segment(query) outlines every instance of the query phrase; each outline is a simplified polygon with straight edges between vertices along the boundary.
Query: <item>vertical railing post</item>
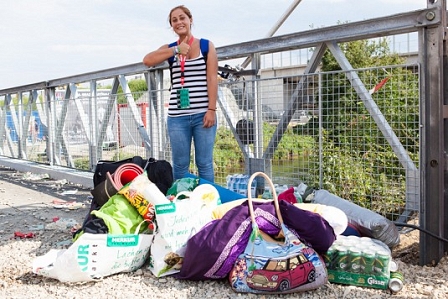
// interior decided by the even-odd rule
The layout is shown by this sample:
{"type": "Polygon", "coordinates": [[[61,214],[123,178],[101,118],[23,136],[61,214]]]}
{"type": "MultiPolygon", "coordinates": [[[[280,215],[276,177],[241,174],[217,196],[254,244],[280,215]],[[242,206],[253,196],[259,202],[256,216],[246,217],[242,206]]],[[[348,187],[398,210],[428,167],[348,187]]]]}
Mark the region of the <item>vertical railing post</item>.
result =
{"type": "MultiPolygon", "coordinates": [[[[448,185],[447,181],[446,156],[448,142],[446,137],[446,133],[448,113],[444,113],[446,106],[447,98],[444,84],[447,76],[446,45],[445,37],[446,25],[446,5],[445,1],[428,0],[428,8],[433,7],[439,8],[426,13],[424,17],[429,21],[438,18],[442,19],[439,25],[423,27],[419,35],[419,58],[421,65],[420,87],[421,109],[421,135],[420,168],[421,191],[420,226],[425,230],[430,232],[436,236],[446,239],[448,210],[446,189],[448,185]]],[[[439,239],[426,233],[420,233],[420,264],[424,265],[436,263],[443,257],[447,245],[439,239]]]]}
{"type": "Polygon", "coordinates": [[[98,146],[98,129],[99,125],[98,118],[98,107],[97,88],[95,80],[90,80],[90,89],[89,106],[88,110],[90,135],[89,142],[89,166],[90,170],[94,170],[100,155],[101,154],[100,149],[98,146]]]}

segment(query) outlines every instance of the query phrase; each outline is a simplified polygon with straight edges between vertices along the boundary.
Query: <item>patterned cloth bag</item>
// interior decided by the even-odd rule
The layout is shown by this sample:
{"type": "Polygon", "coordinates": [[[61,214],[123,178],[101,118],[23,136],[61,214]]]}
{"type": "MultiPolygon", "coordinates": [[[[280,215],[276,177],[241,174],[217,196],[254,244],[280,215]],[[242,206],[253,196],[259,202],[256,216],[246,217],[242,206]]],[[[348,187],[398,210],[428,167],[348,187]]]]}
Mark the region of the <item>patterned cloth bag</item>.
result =
{"type": "Polygon", "coordinates": [[[287,293],[301,292],[319,288],[327,282],[327,272],[323,261],[313,248],[306,245],[285,226],[280,211],[277,195],[274,187],[271,181],[267,175],[261,172],[257,172],[250,177],[248,186],[250,186],[253,179],[257,176],[263,176],[270,184],[273,191],[274,202],[277,216],[281,224],[281,230],[278,236],[274,238],[261,230],[256,221],[250,191],[248,199],[253,229],[248,243],[244,251],[237,259],[229,275],[229,279],[232,289],[237,292],[248,293],[282,294],[287,293]]]}

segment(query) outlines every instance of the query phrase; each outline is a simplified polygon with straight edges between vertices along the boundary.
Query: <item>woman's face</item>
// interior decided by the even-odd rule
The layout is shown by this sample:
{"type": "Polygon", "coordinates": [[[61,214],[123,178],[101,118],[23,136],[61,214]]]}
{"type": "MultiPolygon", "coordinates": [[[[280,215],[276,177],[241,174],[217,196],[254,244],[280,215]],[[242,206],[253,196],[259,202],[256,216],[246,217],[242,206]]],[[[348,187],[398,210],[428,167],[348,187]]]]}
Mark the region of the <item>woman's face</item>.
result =
{"type": "Polygon", "coordinates": [[[188,35],[190,32],[191,24],[191,20],[188,16],[183,10],[179,8],[180,9],[175,9],[171,14],[170,20],[171,24],[172,27],[175,33],[179,35],[188,35]]]}

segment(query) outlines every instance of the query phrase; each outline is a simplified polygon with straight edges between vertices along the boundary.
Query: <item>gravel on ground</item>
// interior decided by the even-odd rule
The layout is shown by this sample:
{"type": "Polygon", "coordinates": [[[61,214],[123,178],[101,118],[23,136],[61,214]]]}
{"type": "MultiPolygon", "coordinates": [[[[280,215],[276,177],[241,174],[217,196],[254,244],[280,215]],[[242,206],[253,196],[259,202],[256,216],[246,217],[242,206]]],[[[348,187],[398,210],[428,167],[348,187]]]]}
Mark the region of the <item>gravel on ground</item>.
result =
{"type": "Polygon", "coordinates": [[[235,293],[226,280],[200,282],[177,280],[170,276],[159,278],[152,275],[145,265],[133,273],[122,273],[110,276],[95,282],[81,283],[63,283],[56,280],[37,275],[32,272],[32,262],[38,256],[44,255],[51,249],[66,249],[71,243],[71,233],[69,229],[49,225],[57,219],[64,219],[70,222],[82,223],[90,204],[90,190],[63,180],[56,181],[41,175],[29,173],[20,173],[12,169],[0,167],[0,298],[43,298],[47,299],[58,298],[194,298],[367,298],[448,298],[448,258],[444,257],[436,266],[419,266],[419,231],[406,229],[402,231],[400,244],[393,249],[393,257],[404,276],[404,288],[394,295],[388,290],[383,290],[328,283],[316,290],[300,293],[284,295],[260,295],[235,293]],[[64,205],[64,201],[71,204],[64,205]]]}

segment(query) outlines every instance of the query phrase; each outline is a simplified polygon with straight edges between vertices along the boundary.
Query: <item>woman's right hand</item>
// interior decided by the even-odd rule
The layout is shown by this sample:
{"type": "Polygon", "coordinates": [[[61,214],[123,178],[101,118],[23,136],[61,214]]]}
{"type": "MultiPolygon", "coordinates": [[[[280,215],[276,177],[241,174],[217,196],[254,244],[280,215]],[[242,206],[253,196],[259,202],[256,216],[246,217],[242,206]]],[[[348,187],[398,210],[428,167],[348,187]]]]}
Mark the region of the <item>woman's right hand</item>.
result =
{"type": "Polygon", "coordinates": [[[187,56],[190,50],[190,45],[188,43],[189,37],[187,36],[178,46],[179,51],[179,55],[186,56],[187,56]]]}

